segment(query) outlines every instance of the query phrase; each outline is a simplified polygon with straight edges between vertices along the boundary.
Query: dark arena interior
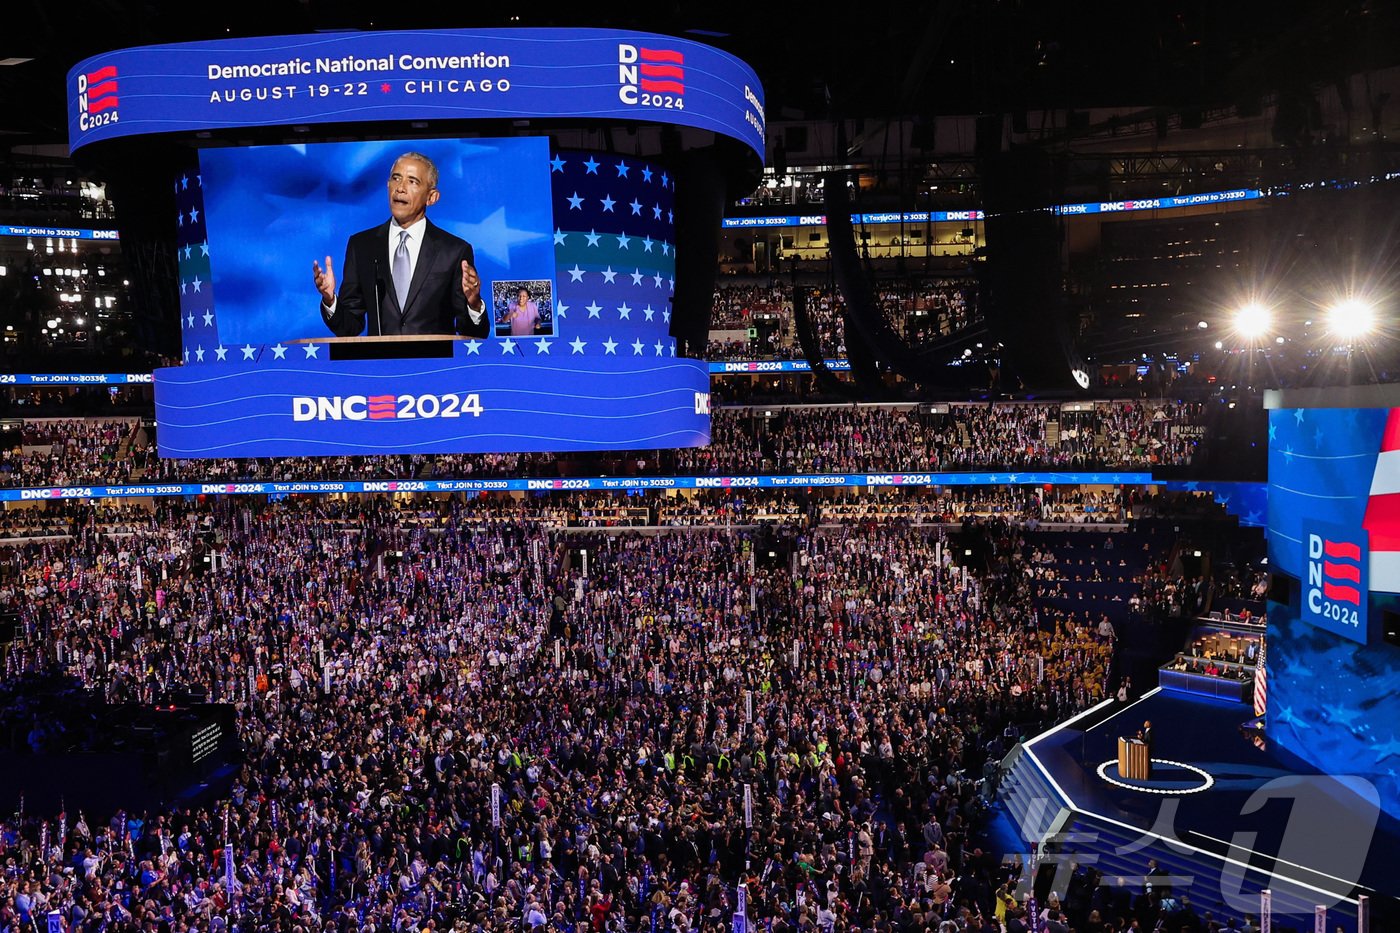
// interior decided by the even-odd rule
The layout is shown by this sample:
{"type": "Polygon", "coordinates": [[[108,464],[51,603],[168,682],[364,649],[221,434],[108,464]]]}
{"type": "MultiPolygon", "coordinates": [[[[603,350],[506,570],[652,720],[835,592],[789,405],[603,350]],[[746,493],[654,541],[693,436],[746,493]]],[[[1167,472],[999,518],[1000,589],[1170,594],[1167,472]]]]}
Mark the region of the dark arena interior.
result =
{"type": "Polygon", "coordinates": [[[813,6],[390,10],[355,0],[257,0],[211,11],[149,0],[12,0],[0,53],[0,933],[424,933],[1387,933],[1400,921],[1400,0],[1145,4],[946,0],[865,10],[813,6]]]}

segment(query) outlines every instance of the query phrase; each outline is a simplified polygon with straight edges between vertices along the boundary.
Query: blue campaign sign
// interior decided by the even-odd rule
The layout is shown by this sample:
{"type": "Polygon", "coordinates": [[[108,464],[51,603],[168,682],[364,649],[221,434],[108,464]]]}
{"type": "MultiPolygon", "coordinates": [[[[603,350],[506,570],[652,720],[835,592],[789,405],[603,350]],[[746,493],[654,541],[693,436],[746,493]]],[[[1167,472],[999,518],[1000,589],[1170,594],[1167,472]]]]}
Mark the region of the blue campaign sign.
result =
{"type": "Polygon", "coordinates": [[[618,119],[693,127],[738,139],[764,159],[765,118],[762,89],[752,67],[730,54],[692,40],[626,30],[549,28],[545,29],[443,29],[237,38],[122,49],[87,58],[69,70],[67,84],[70,149],[132,135],[277,125],[444,119],[618,119]]]}
{"type": "Polygon", "coordinates": [[[652,357],[553,362],[538,351],[527,357],[509,337],[486,345],[490,354],[442,360],[414,359],[331,362],[320,358],[316,343],[282,348],[284,365],[248,366],[229,364],[164,368],[155,372],[155,405],[160,456],[180,459],[217,457],[635,449],[699,446],[709,443],[709,378],[703,363],[694,360],[652,357]],[[316,347],[318,356],[300,352],[316,347]]]}

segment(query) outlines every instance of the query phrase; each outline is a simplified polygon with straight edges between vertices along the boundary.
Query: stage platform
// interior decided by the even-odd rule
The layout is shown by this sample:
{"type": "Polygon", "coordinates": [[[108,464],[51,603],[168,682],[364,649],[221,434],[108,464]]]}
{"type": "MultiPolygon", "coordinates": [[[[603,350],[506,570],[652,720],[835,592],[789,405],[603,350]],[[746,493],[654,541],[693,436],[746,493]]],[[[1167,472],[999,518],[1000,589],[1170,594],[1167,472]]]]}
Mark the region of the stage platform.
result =
{"type": "Polygon", "coordinates": [[[1261,890],[1271,890],[1276,929],[1311,929],[1315,905],[1328,907],[1328,929],[1355,930],[1358,896],[1367,896],[1374,917],[1387,914],[1400,887],[1400,827],[1378,810],[1375,789],[1365,780],[1329,775],[1256,746],[1239,727],[1253,716],[1247,705],[1159,687],[1132,703],[1107,702],[1023,744],[999,795],[1028,843],[1049,841],[1042,862],[1059,863],[1051,887],[1064,895],[1072,862],[1096,867],[1112,886],[1122,881],[1135,895],[1143,888],[1149,858],[1170,874],[1173,893],[1187,895],[1197,912],[1212,911],[1216,917],[1259,913],[1261,890]],[[1134,735],[1150,719],[1154,731],[1153,771],[1148,781],[1126,781],[1117,775],[1117,738],[1134,735]]]}

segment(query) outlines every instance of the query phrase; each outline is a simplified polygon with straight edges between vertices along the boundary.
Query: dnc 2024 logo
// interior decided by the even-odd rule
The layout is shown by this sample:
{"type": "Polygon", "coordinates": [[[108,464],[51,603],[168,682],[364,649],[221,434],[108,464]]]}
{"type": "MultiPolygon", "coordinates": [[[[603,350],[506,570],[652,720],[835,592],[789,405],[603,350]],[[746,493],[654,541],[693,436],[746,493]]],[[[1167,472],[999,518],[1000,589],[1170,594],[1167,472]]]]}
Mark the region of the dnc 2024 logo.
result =
{"type": "Polygon", "coordinates": [[[79,130],[85,132],[96,127],[118,122],[118,72],[116,67],[110,65],[89,73],[79,73],[77,78],[79,130]]]}
{"type": "Polygon", "coordinates": [[[1317,524],[1306,532],[1307,561],[1303,592],[1302,616],[1305,621],[1332,632],[1364,643],[1367,637],[1368,557],[1367,535],[1363,529],[1347,529],[1317,524]]]}
{"type": "Polygon", "coordinates": [[[684,110],[685,79],[684,54],[677,50],[645,47],[623,43],[618,45],[619,79],[619,98],[624,104],[667,109],[684,110]]]}

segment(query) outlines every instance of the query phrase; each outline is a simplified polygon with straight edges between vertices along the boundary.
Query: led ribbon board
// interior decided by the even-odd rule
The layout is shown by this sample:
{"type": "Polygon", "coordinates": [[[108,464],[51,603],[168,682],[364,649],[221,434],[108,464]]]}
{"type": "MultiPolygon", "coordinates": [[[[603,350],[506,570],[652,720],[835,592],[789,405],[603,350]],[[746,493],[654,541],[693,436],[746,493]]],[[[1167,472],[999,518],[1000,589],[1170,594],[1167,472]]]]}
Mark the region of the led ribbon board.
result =
{"type": "Polygon", "coordinates": [[[446,29],[239,38],[131,48],[100,54],[74,65],[67,77],[70,150],[101,141],[152,133],[188,133],[262,126],[352,123],[356,122],[543,118],[621,120],[670,124],[714,132],[741,141],[764,159],[765,118],[762,89],[752,68],[736,57],[694,41],[647,33],[602,29],[446,29]]]}

